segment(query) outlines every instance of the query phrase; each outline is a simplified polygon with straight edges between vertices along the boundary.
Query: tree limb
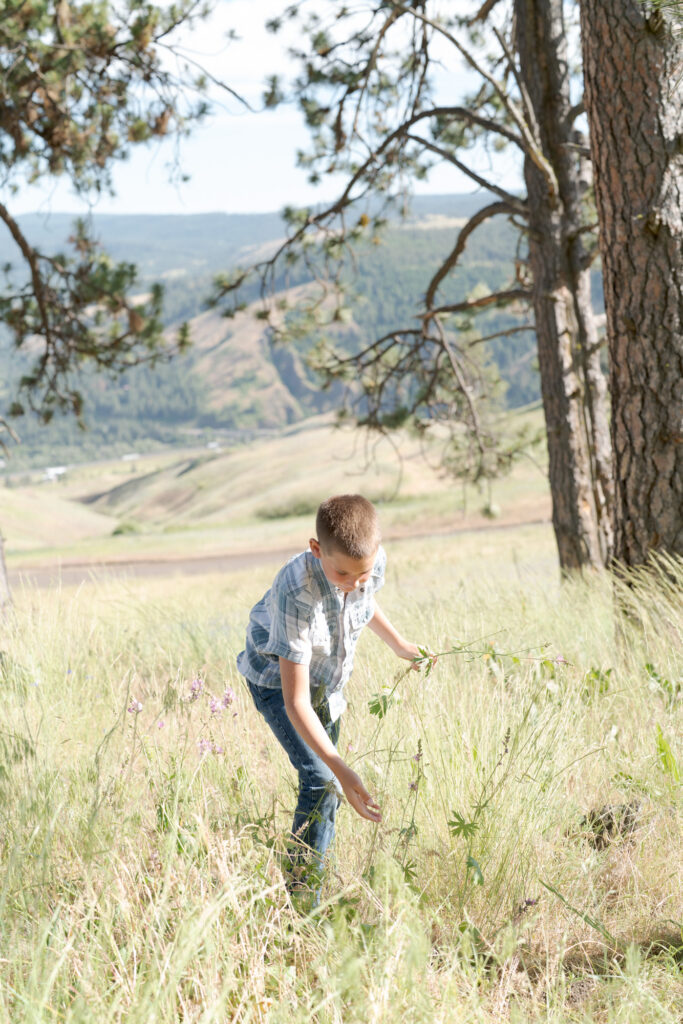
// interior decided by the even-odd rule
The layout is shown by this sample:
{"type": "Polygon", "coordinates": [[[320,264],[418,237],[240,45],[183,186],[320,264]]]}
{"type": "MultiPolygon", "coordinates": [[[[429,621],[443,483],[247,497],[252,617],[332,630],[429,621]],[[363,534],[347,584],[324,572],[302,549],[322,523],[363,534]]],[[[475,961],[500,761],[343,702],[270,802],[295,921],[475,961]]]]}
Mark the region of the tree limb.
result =
{"type": "Polygon", "coordinates": [[[407,134],[406,137],[451,163],[483,188],[501,197],[501,199],[511,207],[516,207],[515,212],[524,213],[525,211],[521,208],[522,202],[518,197],[483,178],[462,162],[450,152],[419,136],[407,134]]]}
{"type": "Polygon", "coordinates": [[[468,26],[472,26],[478,22],[482,22],[486,20],[491,12],[500,0],[485,0],[485,2],[476,14],[470,18],[464,23],[468,26]]]}
{"type": "Polygon", "coordinates": [[[439,315],[449,313],[466,312],[473,309],[486,308],[493,305],[503,305],[518,301],[528,302],[532,297],[532,293],[524,289],[511,289],[504,291],[490,294],[477,299],[471,299],[456,303],[434,308],[422,316],[424,320],[438,320],[439,315]]]}
{"type": "Polygon", "coordinates": [[[517,333],[521,333],[536,330],[536,325],[532,323],[512,327],[504,330],[498,331],[483,337],[472,339],[468,344],[468,348],[502,337],[506,337],[517,333]]]}
{"type": "Polygon", "coordinates": [[[520,201],[514,204],[504,201],[491,204],[483,208],[473,215],[460,231],[453,250],[430,281],[425,298],[425,305],[429,310],[433,305],[435,295],[441,283],[455,266],[466,245],[468,238],[479,225],[492,217],[506,213],[525,212],[525,204],[520,201]]]}
{"type": "Polygon", "coordinates": [[[39,310],[45,338],[48,347],[52,346],[52,336],[48,308],[48,303],[43,280],[38,267],[38,260],[36,251],[31,247],[15,220],[4,205],[0,202],[0,218],[4,221],[21,252],[29,266],[33,288],[39,310]]]}

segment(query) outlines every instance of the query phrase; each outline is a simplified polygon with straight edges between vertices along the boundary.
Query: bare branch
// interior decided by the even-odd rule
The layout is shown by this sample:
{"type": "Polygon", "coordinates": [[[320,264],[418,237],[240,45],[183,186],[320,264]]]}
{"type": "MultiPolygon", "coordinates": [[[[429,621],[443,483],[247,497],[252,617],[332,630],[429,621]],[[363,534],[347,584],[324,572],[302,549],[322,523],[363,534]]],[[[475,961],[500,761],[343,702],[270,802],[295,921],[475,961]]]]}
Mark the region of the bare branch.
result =
{"type": "Polygon", "coordinates": [[[529,302],[532,297],[532,293],[524,289],[512,289],[490,294],[477,299],[472,299],[431,309],[424,316],[425,320],[437,319],[440,314],[465,312],[475,309],[480,309],[495,305],[506,305],[516,301],[529,302]]]}
{"type": "Polygon", "coordinates": [[[451,153],[420,136],[409,134],[405,137],[417,143],[456,166],[459,170],[470,178],[483,188],[501,197],[503,201],[512,207],[517,207],[516,212],[526,212],[520,209],[521,200],[512,194],[480,176],[451,153]]]}
{"type": "Polygon", "coordinates": [[[453,250],[433,277],[426,292],[425,304],[428,310],[433,306],[435,295],[442,281],[452,271],[465,248],[468,238],[479,225],[492,217],[507,213],[526,213],[526,205],[520,200],[514,205],[508,202],[497,202],[484,207],[471,217],[467,223],[460,231],[453,250]]]}
{"type": "Polygon", "coordinates": [[[502,337],[506,337],[518,333],[522,333],[536,330],[536,325],[532,323],[512,327],[507,329],[495,332],[489,335],[473,339],[468,342],[468,348],[502,337]]]}
{"type": "Polygon", "coordinates": [[[572,125],[576,118],[585,113],[585,105],[583,97],[578,103],[571,107],[567,114],[567,125],[572,125]]]}
{"type": "Polygon", "coordinates": [[[486,21],[489,15],[500,0],[485,0],[485,2],[476,14],[466,21],[466,25],[471,26],[479,22],[486,21]]]}
{"type": "Polygon", "coordinates": [[[482,462],[486,453],[486,448],[482,434],[481,427],[477,410],[464,377],[463,372],[448,340],[442,324],[437,320],[436,322],[443,348],[446,354],[461,392],[468,406],[475,437],[482,462]]]}

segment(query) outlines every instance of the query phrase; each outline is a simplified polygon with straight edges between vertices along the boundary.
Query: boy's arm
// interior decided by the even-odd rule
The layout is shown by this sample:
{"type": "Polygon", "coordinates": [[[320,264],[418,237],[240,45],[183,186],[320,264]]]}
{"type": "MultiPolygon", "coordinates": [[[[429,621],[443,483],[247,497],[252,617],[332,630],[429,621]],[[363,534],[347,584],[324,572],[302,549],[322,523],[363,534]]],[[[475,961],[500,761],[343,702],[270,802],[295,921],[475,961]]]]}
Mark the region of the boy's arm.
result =
{"type": "Polygon", "coordinates": [[[292,724],[305,743],[318,755],[337,777],[346,798],[360,816],[376,822],[381,821],[381,814],[378,806],[364,787],[361,779],[341,758],[313,709],[310,700],[309,671],[308,666],[295,663],[280,657],[279,662],[285,708],[292,724]]]}
{"type": "Polygon", "coordinates": [[[369,628],[399,657],[410,661],[420,656],[420,652],[416,644],[405,640],[391,624],[376,603],[373,617],[368,623],[369,628]]]}

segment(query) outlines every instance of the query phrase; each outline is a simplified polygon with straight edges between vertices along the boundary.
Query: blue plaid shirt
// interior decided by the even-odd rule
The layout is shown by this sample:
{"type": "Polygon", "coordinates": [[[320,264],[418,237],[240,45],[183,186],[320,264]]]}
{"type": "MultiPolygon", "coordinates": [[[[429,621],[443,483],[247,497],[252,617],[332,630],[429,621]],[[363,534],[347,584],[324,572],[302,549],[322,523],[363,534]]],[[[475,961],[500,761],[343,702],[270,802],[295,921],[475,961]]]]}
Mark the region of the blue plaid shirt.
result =
{"type": "Polygon", "coordinates": [[[327,580],[320,562],[309,550],[293,557],[278,573],[271,588],[252,609],[247,630],[246,645],[237,660],[238,670],[254,685],[267,688],[282,688],[278,657],[309,666],[312,705],[317,706],[327,699],[331,720],[336,720],[347,705],[342,692],[352,670],[355,647],[362,629],[374,615],[374,594],[383,586],[386,558],[384,550],[380,547],[369,579],[355,590],[346,594],[327,580]]]}

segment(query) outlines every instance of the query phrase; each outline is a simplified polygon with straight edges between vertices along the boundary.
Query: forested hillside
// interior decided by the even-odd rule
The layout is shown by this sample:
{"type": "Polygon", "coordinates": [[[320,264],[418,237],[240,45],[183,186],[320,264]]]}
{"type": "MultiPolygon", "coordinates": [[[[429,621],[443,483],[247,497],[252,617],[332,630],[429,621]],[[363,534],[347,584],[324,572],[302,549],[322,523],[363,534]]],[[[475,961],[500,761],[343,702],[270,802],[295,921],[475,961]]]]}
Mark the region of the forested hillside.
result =
{"type": "MultiPolygon", "coordinates": [[[[114,258],[130,260],[138,266],[141,295],[156,280],[165,285],[165,320],[170,330],[184,320],[190,321],[194,345],[189,353],[157,368],[137,367],[120,381],[84,376],[81,382],[85,401],[86,434],[69,420],[57,418],[46,427],[28,416],[12,422],[24,441],[13,453],[14,463],[96,457],[105,450],[150,442],[181,442],[198,431],[270,430],[339,404],[340,392],[321,392],[313,372],[305,365],[306,353],[315,338],[302,338],[294,348],[272,347],[267,328],[251,308],[230,321],[205,308],[215,274],[267,253],[286,231],[278,214],[212,215],[188,216],[95,216],[96,231],[114,258]]],[[[408,218],[392,220],[379,240],[364,242],[358,249],[356,271],[348,273],[351,319],[335,327],[335,342],[351,348],[391,330],[412,324],[429,279],[452,246],[461,223],[485,200],[482,196],[417,197],[408,218]]],[[[504,285],[513,276],[518,234],[502,217],[485,225],[469,240],[464,263],[443,294],[450,302],[504,285]]],[[[511,409],[538,399],[534,336],[531,330],[478,347],[482,355],[496,365],[506,385],[505,402],[511,409]]],[[[34,243],[54,252],[65,246],[73,220],[63,214],[24,216],[21,226],[34,243]]],[[[6,341],[1,350],[2,374],[0,405],[7,411],[19,378],[28,366],[27,356],[13,353],[6,341]]],[[[492,312],[481,318],[474,327],[486,335],[516,322],[513,312],[492,312]]],[[[307,288],[306,272],[297,268],[280,286],[290,288],[290,301],[307,288]]],[[[0,237],[0,258],[5,265],[16,258],[8,235],[0,237]]]]}

